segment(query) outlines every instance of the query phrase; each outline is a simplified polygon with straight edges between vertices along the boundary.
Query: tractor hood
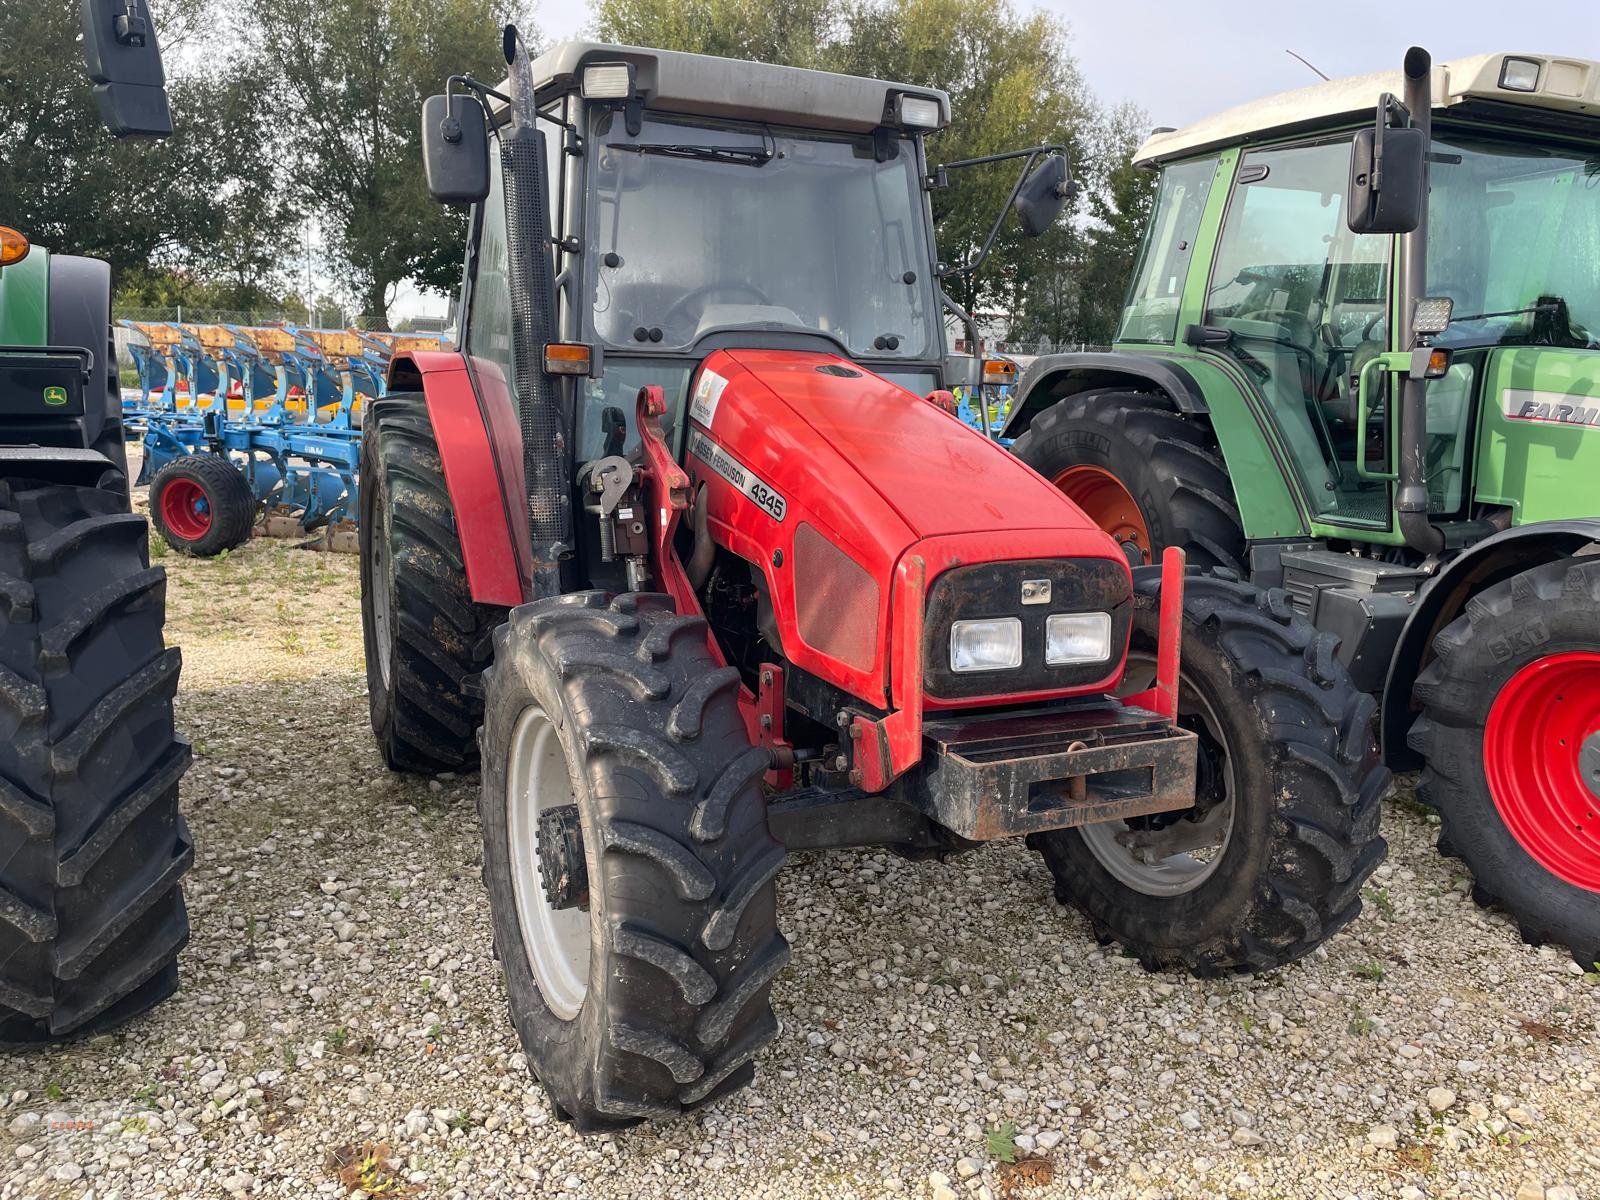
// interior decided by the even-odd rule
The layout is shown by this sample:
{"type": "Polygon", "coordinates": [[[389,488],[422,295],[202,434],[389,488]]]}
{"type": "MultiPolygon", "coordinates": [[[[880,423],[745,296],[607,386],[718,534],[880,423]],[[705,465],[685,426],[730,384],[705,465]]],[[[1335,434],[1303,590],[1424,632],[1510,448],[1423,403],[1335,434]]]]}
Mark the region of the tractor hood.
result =
{"type": "MultiPolygon", "coordinates": [[[[824,354],[768,350],[721,350],[708,358],[696,382],[691,413],[714,437],[733,410],[758,416],[757,440],[770,439],[783,448],[774,472],[806,488],[838,489],[843,475],[860,481],[915,539],[1001,529],[1093,529],[1091,523],[1057,491],[1009,453],[931,403],[845,359],[824,354]],[[711,422],[705,396],[721,389],[711,422]]],[[[739,454],[746,447],[723,442],[724,447],[739,454]]],[[[866,521],[876,514],[860,512],[857,519],[866,521]]]]}
{"type": "Polygon", "coordinates": [[[877,705],[886,703],[888,639],[894,612],[904,603],[922,609],[921,578],[930,586],[948,569],[1006,562],[1007,582],[995,584],[997,602],[1010,606],[1022,579],[1061,573],[1061,597],[1087,579],[1106,577],[1118,595],[1127,596],[1128,562],[1114,541],[1090,522],[1064,495],[1005,450],[928,401],[838,356],[793,351],[719,349],[705,360],[691,388],[685,459],[712,541],[761,572],[773,615],[768,637],[792,663],[877,705]]]}

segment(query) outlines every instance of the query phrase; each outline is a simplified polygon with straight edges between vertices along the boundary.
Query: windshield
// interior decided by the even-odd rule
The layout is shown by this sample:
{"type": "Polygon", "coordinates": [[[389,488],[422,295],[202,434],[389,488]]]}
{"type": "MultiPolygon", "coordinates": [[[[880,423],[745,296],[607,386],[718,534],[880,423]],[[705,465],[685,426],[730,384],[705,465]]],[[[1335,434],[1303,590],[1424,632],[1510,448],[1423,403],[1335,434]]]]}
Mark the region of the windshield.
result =
{"type": "Polygon", "coordinates": [[[1445,136],[1435,139],[1436,151],[1431,164],[1427,284],[1430,295],[1448,295],[1454,302],[1453,322],[1440,344],[1458,347],[1508,344],[1600,348],[1600,153],[1571,152],[1562,148],[1445,136]]]}
{"type": "Polygon", "coordinates": [[[760,126],[698,123],[646,114],[639,136],[630,136],[614,111],[598,113],[592,136],[588,238],[594,330],[613,347],[684,350],[713,329],[733,326],[793,329],[827,334],[853,357],[928,358],[934,339],[934,315],[917,159],[910,139],[889,139],[887,161],[877,161],[874,139],[793,133],[760,126]]]}

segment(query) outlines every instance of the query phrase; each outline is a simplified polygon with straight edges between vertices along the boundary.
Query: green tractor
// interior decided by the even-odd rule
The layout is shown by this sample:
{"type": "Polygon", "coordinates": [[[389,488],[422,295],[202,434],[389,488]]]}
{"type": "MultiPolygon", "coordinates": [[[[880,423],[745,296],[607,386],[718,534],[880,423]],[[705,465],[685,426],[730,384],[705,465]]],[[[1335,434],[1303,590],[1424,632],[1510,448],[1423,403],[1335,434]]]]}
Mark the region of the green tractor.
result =
{"type": "Polygon", "coordinates": [[[1339,654],[1361,688],[1379,697],[1383,745],[1390,766],[1421,769],[1420,793],[1440,813],[1440,851],[1463,859],[1476,877],[1475,898],[1511,912],[1527,941],[1564,943],[1586,967],[1600,957],[1600,63],[1558,56],[1491,54],[1437,65],[1414,47],[1400,73],[1326,82],[1152,135],[1137,160],[1160,173],[1156,201],[1113,350],[1041,357],[1027,369],[1005,429],[1018,455],[1076,500],[1140,564],[1176,544],[1197,564],[1246,577],[1340,638],[1339,654]]]}
{"type": "MultiPolygon", "coordinates": [[[[179,650],[164,646],[165,575],[149,563],[147,522],[131,511],[118,382],[110,330],[110,270],[103,261],[49,253],[12,228],[0,228],[0,1044],[35,1043],[97,1032],[145,1010],[176,989],[176,956],[189,937],[179,880],[192,859],[192,844],[178,809],[178,782],[189,762],[189,746],[175,735],[172,706],[180,665],[179,650]]],[[[113,134],[159,136],[171,130],[159,49],[144,0],[84,0],[84,51],[102,118],[113,134]]]]}

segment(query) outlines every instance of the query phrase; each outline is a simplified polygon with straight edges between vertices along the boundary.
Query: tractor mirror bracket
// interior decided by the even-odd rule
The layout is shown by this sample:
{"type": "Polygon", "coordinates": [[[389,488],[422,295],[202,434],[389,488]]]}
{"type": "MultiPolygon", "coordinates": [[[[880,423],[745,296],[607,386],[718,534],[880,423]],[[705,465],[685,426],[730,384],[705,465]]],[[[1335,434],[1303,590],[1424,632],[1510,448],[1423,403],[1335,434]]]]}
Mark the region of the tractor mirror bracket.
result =
{"type": "Polygon", "coordinates": [[[1375,125],[1357,132],[1351,145],[1348,226],[1356,234],[1408,234],[1420,228],[1426,199],[1427,134],[1412,124],[1410,112],[1387,92],[1380,100],[1375,125]]]}
{"type": "Polygon", "coordinates": [[[437,202],[448,205],[468,205],[481,202],[489,192],[489,157],[487,117],[483,106],[476,96],[461,94],[431,96],[424,102],[422,114],[422,144],[425,174],[430,193],[437,202]]]}
{"type": "Polygon", "coordinates": [[[158,38],[146,0],[83,0],[81,10],[85,63],[102,121],[114,136],[169,136],[173,129],[158,38]]]}

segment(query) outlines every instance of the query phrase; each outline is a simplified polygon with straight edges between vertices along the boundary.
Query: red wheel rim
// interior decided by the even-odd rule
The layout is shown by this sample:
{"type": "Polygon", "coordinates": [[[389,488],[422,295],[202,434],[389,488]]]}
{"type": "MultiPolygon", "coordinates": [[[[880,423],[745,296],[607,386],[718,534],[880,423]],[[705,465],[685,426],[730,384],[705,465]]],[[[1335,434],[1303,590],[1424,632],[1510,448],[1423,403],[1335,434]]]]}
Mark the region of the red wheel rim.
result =
{"type": "Polygon", "coordinates": [[[1490,793],[1503,821],[1523,849],[1545,869],[1569,884],[1600,893],[1600,652],[1557,653],[1528,664],[1509,679],[1493,701],[1484,733],[1484,765],[1490,793]]]}
{"type": "Polygon", "coordinates": [[[213,524],[209,494],[196,482],[185,477],[170,480],[161,492],[160,509],[163,523],[168,530],[184,541],[195,541],[205,536],[213,524]]]}
{"type": "Polygon", "coordinates": [[[1054,477],[1053,483],[1077,505],[1093,523],[1116,539],[1135,566],[1153,562],[1152,542],[1145,521],[1131,494],[1118,478],[1103,468],[1090,465],[1080,465],[1065,469],[1054,477]]]}

